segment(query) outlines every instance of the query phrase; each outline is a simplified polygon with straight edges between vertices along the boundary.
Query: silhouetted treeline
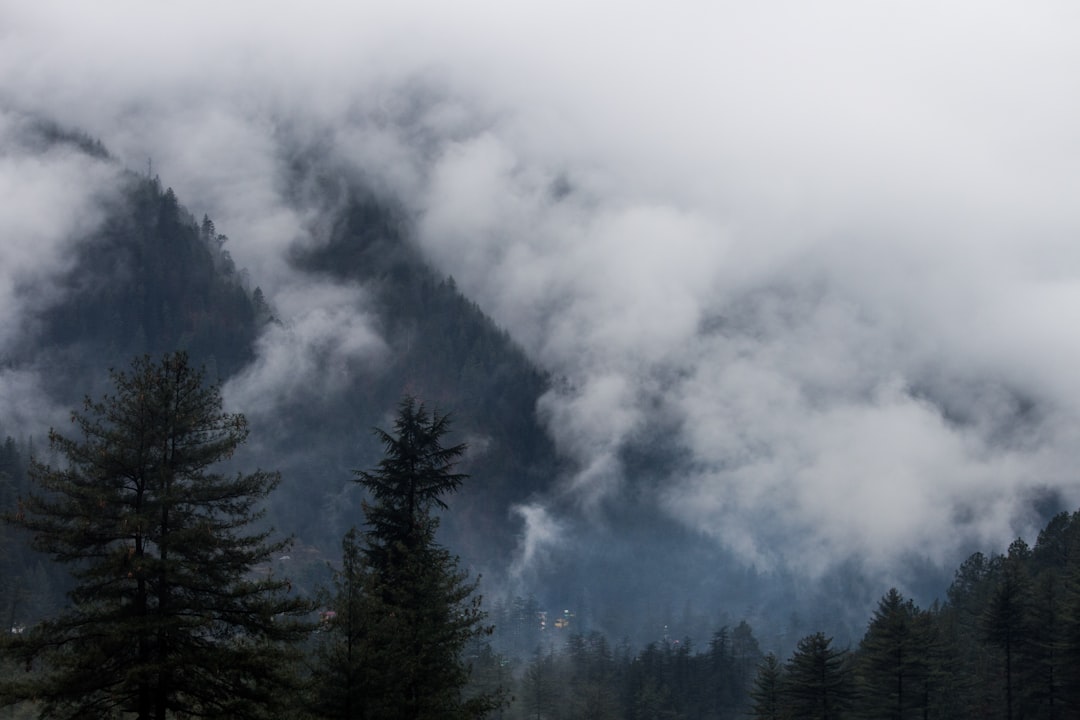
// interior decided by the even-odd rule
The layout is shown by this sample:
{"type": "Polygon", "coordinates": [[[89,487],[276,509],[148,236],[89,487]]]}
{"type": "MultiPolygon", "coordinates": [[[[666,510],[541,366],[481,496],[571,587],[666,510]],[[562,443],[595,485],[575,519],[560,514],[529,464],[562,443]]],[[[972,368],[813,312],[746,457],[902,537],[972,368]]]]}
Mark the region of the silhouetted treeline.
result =
{"type": "Polygon", "coordinates": [[[687,640],[653,643],[642,649],[634,649],[624,642],[614,646],[600,633],[559,635],[559,645],[551,637],[547,646],[538,648],[529,661],[511,671],[503,657],[479,653],[474,660],[474,681],[482,683],[501,679],[513,689],[513,702],[491,717],[522,719],[580,719],[713,718],[738,717],[747,706],[749,685],[762,654],[750,627],[744,622],[733,628],[718,628],[708,646],[697,650],[687,640]]]}
{"type": "Polygon", "coordinates": [[[624,643],[613,647],[601,633],[569,634],[553,630],[534,599],[496,605],[497,635],[508,648],[536,642],[533,658],[512,668],[504,657],[499,666],[479,652],[476,656],[480,677],[514,677],[514,702],[501,716],[508,718],[701,718],[842,719],[971,718],[1051,720],[1080,717],[1080,512],[1057,514],[1039,534],[1034,547],[1017,538],[1004,554],[975,553],[960,565],[944,598],[924,610],[894,588],[882,595],[858,643],[842,647],[823,631],[804,636],[786,659],[762,651],[748,623],[717,630],[707,648],[695,648],[689,640],[655,642],[639,651],[624,643]]]}
{"type": "Polygon", "coordinates": [[[1042,531],[1033,548],[1020,538],[1012,543],[1005,554],[974,553],[957,570],[944,602],[923,610],[893,588],[882,597],[858,646],[838,649],[822,632],[805,637],[785,664],[770,656],[760,665],[752,691],[755,718],[1021,718],[1046,720],[1080,717],[1080,512],[1057,514],[1042,531]]]}

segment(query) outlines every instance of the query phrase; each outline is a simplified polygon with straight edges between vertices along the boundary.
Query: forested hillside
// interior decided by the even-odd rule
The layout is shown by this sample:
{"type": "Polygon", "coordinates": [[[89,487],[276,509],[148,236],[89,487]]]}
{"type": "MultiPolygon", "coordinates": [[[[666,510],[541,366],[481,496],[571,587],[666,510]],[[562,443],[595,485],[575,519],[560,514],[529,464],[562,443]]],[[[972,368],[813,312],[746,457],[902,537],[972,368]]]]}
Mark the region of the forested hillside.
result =
{"type": "MultiPolygon", "coordinates": [[[[507,508],[550,483],[556,474],[555,453],[533,410],[546,381],[507,336],[457,290],[452,279],[437,277],[408,242],[403,214],[360,187],[349,187],[345,208],[334,212],[331,232],[322,245],[297,251],[294,260],[301,272],[363,287],[372,299],[377,327],[391,349],[377,366],[353,366],[338,393],[315,402],[303,392],[268,418],[254,418],[259,463],[284,472],[283,487],[269,499],[269,520],[282,532],[294,535],[318,557],[334,557],[342,533],[360,520],[361,493],[352,482],[352,470],[370,463],[379,451],[372,432],[405,391],[414,393],[435,407],[453,408],[456,431],[472,448],[463,466],[479,480],[465,487],[443,529],[449,542],[475,564],[503,568],[514,549],[516,528],[507,508]]],[[[111,368],[124,366],[133,356],[183,350],[217,382],[226,383],[254,360],[259,333],[281,324],[255,278],[232,261],[227,238],[205,214],[200,221],[158,178],[123,171],[120,186],[105,194],[104,220],[91,234],[73,239],[69,268],[57,282],[56,299],[25,320],[15,352],[3,360],[5,371],[32,370],[42,381],[42,404],[75,409],[82,397],[101,390],[111,368]]],[[[25,463],[43,441],[0,419],[8,466],[1,500],[7,509],[25,489],[25,463]]],[[[59,148],[111,162],[100,143],[50,123],[31,124],[26,142],[44,152],[59,148]]],[[[35,560],[24,571],[35,572],[35,560]]]]}
{"type": "MultiPolygon", "coordinates": [[[[250,515],[259,528],[294,536],[294,548],[258,570],[287,578],[286,586],[330,627],[351,595],[373,581],[363,570],[350,577],[348,559],[373,498],[354,472],[375,464],[387,436],[374,433],[404,396],[451,415],[451,435],[461,446],[456,469],[470,476],[425,521],[424,541],[446,567],[447,597],[476,603],[468,633],[448,656],[469,660],[472,675],[454,664],[453,683],[470,676],[470,694],[506,717],[723,718],[749,712],[758,717],[1070,717],[1080,699],[1075,683],[1080,602],[1078,515],[1057,514],[1031,547],[1017,539],[1003,555],[976,553],[959,568],[948,591],[939,571],[916,557],[910,573],[913,598],[875,586],[853,565],[833,567],[818,583],[806,585],[788,568],[762,572],[655,511],[650,480],[690,467],[664,435],[643,436],[619,458],[633,469],[622,504],[592,507],[566,543],[515,576],[511,563],[521,557],[522,521],[513,508],[558,487],[567,472],[535,410],[551,382],[456,284],[433,270],[412,241],[413,220],[400,204],[332,167],[297,169],[305,179],[320,173],[328,196],[316,199],[318,221],[307,241],[295,243],[288,262],[298,276],[356,290],[381,349],[376,361],[356,361],[318,370],[335,374],[334,392],[286,392],[251,416],[251,441],[238,460],[283,472],[281,482],[265,499],[266,516],[250,515]],[[487,584],[467,585],[456,573],[458,554],[464,568],[489,572],[487,584]],[[868,625],[861,612],[882,597],[868,625]],[[333,577],[340,596],[326,595],[333,577]]],[[[229,255],[229,239],[205,213],[200,220],[160,178],[119,170],[117,186],[101,194],[102,221],[70,243],[71,254],[49,297],[24,318],[0,370],[38,377],[41,407],[79,408],[81,397],[107,392],[110,372],[137,357],[183,352],[220,388],[245,382],[273,343],[288,339],[289,326],[254,278],[229,255]]],[[[65,610],[73,580],[64,568],[29,548],[26,534],[6,523],[0,529],[0,613],[14,637],[65,610]]],[[[22,519],[32,460],[50,464],[60,459],[45,437],[0,418],[0,509],[22,519]]],[[[29,124],[26,146],[114,163],[101,143],[48,123],[29,124]]],[[[389,612],[363,599],[357,611],[367,624],[389,612]]],[[[338,657],[332,636],[320,652],[338,657]]]]}

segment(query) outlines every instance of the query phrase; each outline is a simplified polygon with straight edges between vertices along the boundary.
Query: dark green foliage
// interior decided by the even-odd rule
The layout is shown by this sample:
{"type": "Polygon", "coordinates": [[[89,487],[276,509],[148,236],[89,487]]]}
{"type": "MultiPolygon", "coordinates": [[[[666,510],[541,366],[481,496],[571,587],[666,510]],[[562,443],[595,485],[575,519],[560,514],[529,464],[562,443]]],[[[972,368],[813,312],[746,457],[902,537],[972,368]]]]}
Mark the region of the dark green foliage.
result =
{"type": "Polygon", "coordinates": [[[784,710],[784,669],[774,654],[770,653],[765,656],[758,669],[750,695],[752,701],[751,712],[753,717],[759,720],[780,720],[785,717],[784,710]]]}
{"type": "Polygon", "coordinates": [[[384,640],[385,618],[377,604],[372,576],[363,558],[359,534],[354,529],[348,532],[342,543],[342,568],[334,574],[334,589],[329,601],[329,609],[323,614],[316,637],[307,707],[313,716],[332,720],[368,717],[367,708],[373,704],[379,689],[373,681],[375,677],[371,672],[375,650],[384,640]]]}
{"type": "Polygon", "coordinates": [[[434,531],[438,521],[430,515],[434,508],[447,509],[443,496],[457,491],[466,476],[451,469],[464,452],[465,445],[443,447],[443,438],[449,428],[449,417],[435,413],[429,415],[423,405],[408,395],[400,404],[393,434],[377,428],[376,434],[384,448],[384,456],[374,471],[358,471],[357,479],[370,494],[371,502],[364,505],[368,540],[364,552],[370,565],[384,581],[392,581],[405,555],[434,544],[434,531]]]}
{"type": "Polygon", "coordinates": [[[731,632],[730,658],[726,665],[730,667],[730,676],[715,671],[711,682],[715,687],[727,687],[722,700],[718,701],[715,710],[720,715],[727,708],[742,708],[748,701],[748,690],[755,676],[758,667],[764,656],[749,624],[743,619],[731,632]]]}
{"type": "Polygon", "coordinates": [[[786,665],[783,692],[785,709],[795,717],[802,719],[834,720],[845,717],[853,696],[851,672],[847,651],[831,647],[832,639],[819,632],[803,638],[799,641],[795,652],[786,665]]]}
{"type": "MultiPolygon", "coordinates": [[[[20,612],[24,609],[19,607],[25,595],[24,580],[22,576],[29,559],[20,538],[16,536],[13,530],[5,525],[0,525],[0,629],[15,627],[20,612]]],[[[9,437],[0,446],[0,512],[8,513],[14,511],[17,497],[22,494],[19,489],[24,472],[21,458],[14,440],[9,437]]]]}
{"type": "Polygon", "coordinates": [[[560,690],[558,677],[557,661],[553,651],[543,653],[538,650],[532,661],[525,670],[519,686],[519,706],[524,709],[524,717],[540,720],[556,716],[559,706],[560,690]]]}
{"type": "Polygon", "coordinates": [[[995,712],[1002,704],[997,673],[998,665],[994,653],[987,650],[982,625],[982,618],[1001,570],[1001,558],[976,552],[961,564],[947,592],[947,601],[938,618],[943,643],[949,655],[944,682],[946,689],[945,702],[952,717],[985,717],[995,712]]]}
{"type": "MultiPolygon", "coordinates": [[[[466,476],[453,471],[453,462],[465,451],[462,445],[444,447],[443,440],[449,428],[448,417],[429,412],[409,396],[401,402],[393,433],[377,430],[386,454],[375,470],[357,472],[357,479],[370,494],[371,502],[363,504],[367,523],[357,555],[349,561],[363,588],[364,598],[346,614],[353,625],[353,611],[358,609],[362,628],[360,668],[365,685],[363,717],[404,719],[481,717],[502,703],[499,689],[466,696],[471,671],[464,654],[471,643],[490,634],[473,581],[458,568],[457,559],[435,541],[438,520],[431,514],[434,508],[447,508],[443,496],[456,491],[466,476]]],[[[343,626],[336,622],[329,627],[332,632],[343,626]]]]}
{"type": "Polygon", "coordinates": [[[1017,540],[1011,547],[982,616],[982,629],[989,644],[999,650],[1003,681],[1005,718],[1011,720],[1016,717],[1023,690],[1019,668],[1025,661],[1032,638],[1029,626],[1031,607],[1030,596],[1031,592],[1030,579],[1027,574],[1027,564],[1030,559],[1030,552],[1023,540],[1017,540]]]}
{"type": "Polygon", "coordinates": [[[559,653],[552,647],[537,650],[519,678],[515,701],[509,710],[509,718],[627,718],[631,720],[713,720],[742,717],[750,706],[749,687],[761,656],[748,624],[741,623],[732,635],[740,639],[729,642],[727,630],[717,631],[717,637],[726,639],[721,643],[712,643],[706,652],[696,652],[687,641],[652,643],[635,655],[626,644],[613,649],[602,634],[596,632],[568,635],[559,653]],[[752,658],[753,663],[747,671],[744,686],[740,664],[752,658]]]}
{"type": "Polygon", "coordinates": [[[1072,515],[1073,539],[1069,546],[1068,558],[1061,576],[1062,587],[1060,613],[1058,618],[1060,630],[1058,637],[1057,649],[1060,662],[1061,693],[1066,702],[1067,713],[1063,713],[1062,717],[1075,717],[1080,711],[1080,542],[1076,541],[1077,528],[1080,528],[1080,511],[1072,515]]]}
{"type": "Polygon", "coordinates": [[[945,604],[922,612],[892,591],[883,598],[855,657],[861,692],[856,708],[864,717],[1007,718],[1050,719],[1076,717],[1080,707],[1080,621],[1080,585],[1076,568],[1080,556],[1080,513],[1054,516],[1039,536],[1034,549],[1018,538],[1004,555],[973,554],[958,568],[945,604]],[[914,642],[906,647],[916,652],[910,664],[901,660],[899,638],[909,636],[914,642]],[[922,677],[926,677],[924,691],[911,698],[908,693],[913,677],[918,688],[922,677]],[[911,700],[900,700],[899,670],[905,667],[903,695],[911,700]],[[890,683],[898,689],[888,692],[890,683]]]}
{"type": "Polygon", "coordinates": [[[212,471],[213,466],[229,457],[248,435],[244,417],[222,412],[218,388],[206,386],[181,352],[153,363],[147,356],[133,361],[129,372],[113,372],[114,393],[97,402],[87,399],[83,412],[71,415],[79,434],[75,439],[51,431],[49,444],[66,462],[55,467],[33,462],[30,473],[37,489],[6,519],[32,533],[34,546],[68,567],[74,579],[69,609],[15,638],[8,650],[34,672],[4,679],[7,697],[39,699],[43,716],[58,718],[110,718],[122,710],[143,720],[181,717],[280,718],[280,701],[293,658],[288,648],[305,629],[292,618],[308,607],[303,601],[285,596],[289,581],[258,571],[287,545],[250,528],[259,518],[258,505],[278,483],[277,474],[258,472],[228,476],[212,471]]]}
{"type": "Polygon", "coordinates": [[[569,672],[564,681],[567,692],[569,718],[579,719],[613,720],[619,716],[616,691],[614,658],[607,640],[602,634],[594,632],[586,636],[574,635],[569,638],[566,650],[569,662],[568,668],[569,672]]]}
{"type": "Polygon", "coordinates": [[[181,205],[171,188],[163,190],[158,180],[128,174],[123,187],[108,207],[102,228],[75,246],[76,261],[64,282],[62,302],[47,309],[39,320],[40,336],[34,339],[36,349],[48,348],[48,358],[55,371],[48,373],[54,395],[70,398],[76,388],[91,387],[102,379],[103,369],[115,365],[134,354],[160,355],[178,348],[209,367],[213,382],[233,374],[252,359],[257,330],[255,305],[227,251],[223,249],[224,236],[214,234],[213,224],[206,218],[201,228],[181,205]]]}
{"type": "Polygon", "coordinates": [[[936,690],[934,635],[930,618],[893,588],[880,601],[858,650],[855,665],[859,688],[859,710],[864,717],[884,720],[923,717],[936,690]]]}
{"type": "Polygon", "coordinates": [[[1027,692],[1028,710],[1037,717],[1054,718],[1064,717],[1064,661],[1061,644],[1064,628],[1064,580],[1057,572],[1044,571],[1034,580],[1030,596],[1028,627],[1030,635],[1027,645],[1028,663],[1021,669],[1027,692]]]}
{"type": "MultiPolygon", "coordinates": [[[[49,562],[45,556],[32,550],[27,536],[8,524],[0,522],[0,627],[9,629],[16,634],[27,626],[53,613],[62,603],[65,578],[59,567],[49,562]]],[[[9,436],[0,446],[0,514],[13,514],[18,506],[19,498],[25,496],[29,487],[28,466],[30,443],[18,443],[9,436]]]]}

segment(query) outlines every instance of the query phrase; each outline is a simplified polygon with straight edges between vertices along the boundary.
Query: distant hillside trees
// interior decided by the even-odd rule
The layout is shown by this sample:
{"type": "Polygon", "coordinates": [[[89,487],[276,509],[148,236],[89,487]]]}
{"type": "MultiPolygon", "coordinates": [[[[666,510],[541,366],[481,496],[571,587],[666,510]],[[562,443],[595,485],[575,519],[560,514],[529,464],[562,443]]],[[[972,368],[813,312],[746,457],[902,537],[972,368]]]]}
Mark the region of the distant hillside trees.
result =
{"type": "Polygon", "coordinates": [[[157,356],[179,349],[206,366],[213,382],[237,372],[254,357],[254,341],[259,328],[258,321],[269,317],[264,304],[259,308],[225,247],[226,236],[218,234],[208,217],[199,225],[170,188],[163,188],[157,179],[128,174],[123,187],[109,206],[101,228],[74,246],[75,261],[64,280],[59,302],[44,310],[38,323],[39,337],[33,339],[37,349],[48,348],[47,360],[57,366],[49,380],[56,395],[71,398],[103,377],[105,368],[122,365],[130,356],[146,353],[157,356]]]}
{"type": "Polygon", "coordinates": [[[218,388],[204,385],[202,373],[191,367],[185,354],[177,352],[155,362],[146,356],[135,360],[128,371],[112,373],[114,392],[72,414],[77,437],[50,432],[50,446],[63,461],[54,466],[33,461],[30,472],[35,488],[6,520],[33,533],[33,545],[68,567],[74,580],[68,609],[22,634],[10,636],[5,651],[29,671],[6,674],[0,681],[3,699],[40,701],[42,717],[79,719],[110,718],[129,712],[140,720],[186,717],[281,718],[281,702],[295,658],[289,648],[306,630],[294,617],[307,609],[306,603],[288,594],[288,580],[256,571],[287,544],[269,539],[269,531],[254,531],[260,504],[279,482],[276,474],[260,471],[227,475],[213,470],[248,437],[244,416],[222,412],[218,388]]]}

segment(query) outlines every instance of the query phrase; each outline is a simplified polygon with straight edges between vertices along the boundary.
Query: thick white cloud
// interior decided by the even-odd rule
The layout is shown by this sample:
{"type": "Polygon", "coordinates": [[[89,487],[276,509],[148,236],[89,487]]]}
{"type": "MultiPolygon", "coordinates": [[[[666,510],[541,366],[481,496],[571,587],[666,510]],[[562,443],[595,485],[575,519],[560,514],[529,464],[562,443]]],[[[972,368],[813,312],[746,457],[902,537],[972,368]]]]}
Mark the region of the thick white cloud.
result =
{"type": "MultiPolygon", "coordinates": [[[[362,302],[324,288],[306,305],[284,253],[320,224],[319,206],[288,198],[281,174],[293,145],[317,146],[385,191],[398,192],[415,214],[424,251],[559,380],[539,408],[560,448],[581,470],[552,492],[588,507],[617,496],[635,471],[620,464],[621,452],[661,415],[685,453],[684,466],[654,490],[666,511],[758,562],[821,570],[856,553],[879,568],[911,552],[931,551],[942,563],[971,543],[1001,544],[1033,527],[1027,503],[1042,487],[1056,487],[1073,506],[1080,500],[1071,470],[1078,462],[1080,273],[1080,174],[1080,99],[1074,91],[1080,9],[1060,1],[1023,6],[1002,2],[871,4],[856,1],[735,3],[455,3],[272,4],[0,3],[5,35],[0,50],[4,103],[87,127],[130,165],[142,167],[148,156],[196,213],[209,212],[231,239],[230,250],[289,314],[236,392],[242,398],[324,357],[310,348],[334,346],[334,357],[376,357],[381,346],[362,319],[344,321],[362,302]],[[325,328],[343,323],[351,330],[339,346],[325,328]]],[[[0,184],[26,174],[29,202],[52,202],[31,167],[6,167],[0,184]]],[[[557,519],[536,515],[523,547],[534,554],[557,519]]],[[[31,272],[46,272],[59,260],[45,252],[29,263],[31,272]]],[[[55,236],[47,222],[29,231],[55,236]]]]}
{"type": "Polygon", "coordinates": [[[57,283],[75,260],[71,247],[76,237],[94,232],[104,216],[103,207],[117,178],[118,168],[106,161],[88,156],[64,144],[44,151],[31,118],[0,110],[0,197],[4,198],[0,211],[0,319],[0,356],[14,350],[8,345],[16,339],[22,323],[32,314],[48,308],[58,297],[57,283]]]}
{"type": "Polygon", "coordinates": [[[362,293],[357,288],[331,284],[312,280],[302,286],[293,286],[280,290],[276,297],[276,309],[288,320],[268,326],[257,343],[257,358],[251,365],[226,384],[223,393],[228,405],[260,417],[271,416],[280,402],[300,403],[328,399],[348,386],[357,372],[380,359],[386,353],[386,346],[371,325],[362,293]]]}

